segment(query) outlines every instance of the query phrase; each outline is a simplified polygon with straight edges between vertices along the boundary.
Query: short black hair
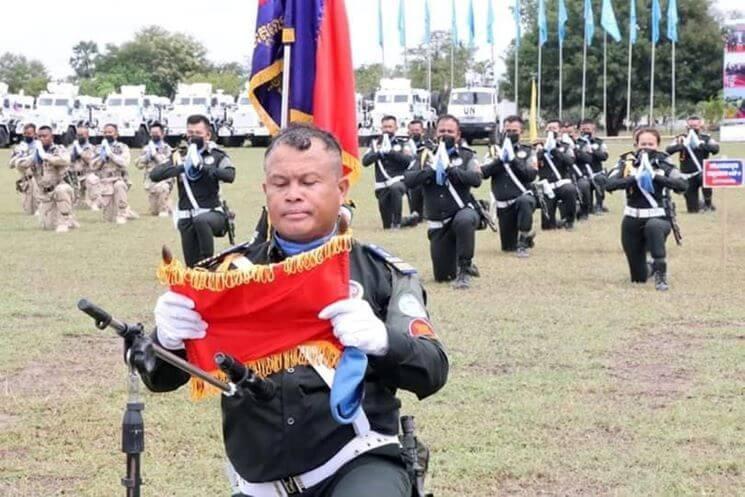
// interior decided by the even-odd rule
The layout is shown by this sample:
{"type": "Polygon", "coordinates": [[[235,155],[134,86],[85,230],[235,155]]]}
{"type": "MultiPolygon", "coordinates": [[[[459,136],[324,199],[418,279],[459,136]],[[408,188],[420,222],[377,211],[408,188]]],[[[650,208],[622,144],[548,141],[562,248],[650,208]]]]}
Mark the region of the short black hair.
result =
{"type": "Polygon", "coordinates": [[[546,126],[547,125],[554,123],[558,123],[561,127],[562,123],[559,119],[554,119],[556,118],[552,119],[551,119],[546,122],[546,126]]]}
{"type": "Polygon", "coordinates": [[[49,131],[50,133],[52,132],[52,128],[50,126],[46,125],[43,125],[38,128],[38,130],[39,132],[44,131],[49,131]]]}
{"type": "Polygon", "coordinates": [[[563,127],[575,127],[575,124],[573,122],[569,121],[564,121],[562,124],[563,127]]]}
{"type": "Polygon", "coordinates": [[[342,150],[340,145],[334,135],[311,124],[303,123],[291,123],[274,137],[267,148],[264,155],[264,164],[266,164],[267,159],[276,148],[283,145],[291,147],[299,151],[305,151],[311,148],[313,139],[320,141],[326,150],[338,157],[341,172],[342,156],[342,150]]]}
{"type": "Polygon", "coordinates": [[[162,132],[164,129],[163,125],[159,122],[153,122],[150,126],[151,131],[154,128],[159,128],[162,132]]]}
{"type": "Polygon", "coordinates": [[[460,122],[458,118],[451,114],[444,114],[439,116],[436,122],[436,126],[440,127],[439,126],[440,123],[445,120],[450,120],[455,122],[457,126],[459,131],[460,131],[461,127],[460,122]]]}
{"type": "Polygon", "coordinates": [[[35,124],[31,123],[28,123],[24,125],[23,130],[25,131],[28,129],[33,129],[35,133],[36,129],[37,129],[35,124]]]}
{"type": "Polygon", "coordinates": [[[187,125],[193,125],[201,123],[205,125],[205,126],[211,132],[211,124],[209,120],[205,115],[201,114],[192,114],[187,119],[187,125]]]}
{"type": "Polygon", "coordinates": [[[391,120],[397,123],[397,119],[395,116],[391,115],[386,115],[382,117],[381,122],[382,123],[386,121],[391,121],[391,120]]]}
{"type": "Polygon", "coordinates": [[[700,116],[696,115],[692,115],[687,118],[687,121],[695,120],[699,120],[699,121],[703,120],[700,116]]]}
{"type": "Polygon", "coordinates": [[[419,125],[424,126],[423,121],[419,119],[412,119],[408,124],[408,126],[415,125],[419,125]]]}
{"type": "Polygon", "coordinates": [[[505,123],[518,122],[523,126],[524,126],[524,121],[521,116],[515,115],[511,115],[507,117],[506,117],[504,121],[505,123]]]}
{"type": "Polygon", "coordinates": [[[104,129],[107,127],[113,127],[118,133],[118,125],[114,123],[106,123],[103,128],[104,129]]]}
{"type": "Polygon", "coordinates": [[[589,118],[585,118],[580,121],[580,125],[590,124],[594,126],[596,125],[596,123],[593,119],[589,118]]]}

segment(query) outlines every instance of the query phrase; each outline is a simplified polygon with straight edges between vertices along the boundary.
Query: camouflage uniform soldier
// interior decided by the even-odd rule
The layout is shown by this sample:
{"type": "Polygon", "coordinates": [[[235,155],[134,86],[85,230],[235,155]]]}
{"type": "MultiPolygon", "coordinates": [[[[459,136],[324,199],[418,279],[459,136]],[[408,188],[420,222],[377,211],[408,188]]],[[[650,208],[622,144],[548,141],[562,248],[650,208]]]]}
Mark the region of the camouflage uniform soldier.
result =
{"type": "Polygon", "coordinates": [[[105,221],[124,225],[128,219],[135,219],[139,216],[129,208],[128,201],[127,167],[130,162],[130,152],[128,146],[117,141],[118,135],[117,125],[107,124],[104,128],[104,141],[96,149],[97,154],[92,163],[92,170],[98,172],[101,182],[101,198],[100,203],[105,221]]]}
{"type": "Polygon", "coordinates": [[[153,182],[150,178],[150,172],[157,166],[165,163],[169,161],[172,154],[172,149],[168,144],[163,141],[163,128],[159,123],[155,123],[150,126],[151,140],[143,150],[141,154],[135,163],[136,167],[144,170],[144,189],[148,193],[149,209],[149,213],[155,216],[166,217],[170,216],[170,208],[168,204],[168,199],[173,187],[175,180],[172,178],[168,180],[157,182],[153,182]]]}
{"type": "Polygon", "coordinates": [[[9,162],[9,167],[17,169],[21,177],[16,183],[16,189],[22,196],[22,206],[24,213],[31,215],[35,214],[38,208],[38,195],[37,172],[34,162],[25,160],[29,157],[34,155],[34,145],[36,137],[36,128],[34,124],[28,124],[24,126],[23,137],[23,141],[15,147],[9,162]]]}
{"type": "Polygon", "coordinates": [[[40,219],[43,229],[66,233],[70,228],[76,228],[80,225],[74,220],[72,212],[74,197],[74,190],[65,178],[70,169],[70,157],[64,146],[54,144],[51,127],[46,126],[39,127],[38,141],[35,145],[33,154],[21,160],[21,164],[29,167],[34,163],[41,172],[38,178],[40,219]]]}
{"type": "Polygon", "coordinates": [[[73,145],[71,149],[71,159],[73,166],[73,170],[77,175],[79,179],[79,188],[78,205],[85,206],[94,211],[100,210],[99,204],[100,200],[100,190],[101,184],[100,179],[95,172],[92,171],[92,162],[96,155],[96,147],[89,140],[89,130],[86,125],[77,127],[77,140],[73,145]]]}

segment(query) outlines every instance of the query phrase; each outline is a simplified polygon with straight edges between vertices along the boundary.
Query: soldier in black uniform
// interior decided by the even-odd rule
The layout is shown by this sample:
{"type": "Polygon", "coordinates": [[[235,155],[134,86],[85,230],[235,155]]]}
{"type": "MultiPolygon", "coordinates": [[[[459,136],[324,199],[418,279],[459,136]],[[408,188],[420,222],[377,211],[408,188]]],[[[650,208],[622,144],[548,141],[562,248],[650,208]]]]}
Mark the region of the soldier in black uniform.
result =
{"type": "Polygon", "coordinates": [[[441,282],[455,279],[454,288],[465,289],[470,286],[470,277],[479,275],[478,270],[473,263],[475,248],[475,233],[480,223],[480,216],[474,208],[475,199],[471,196],[470,189],[479,187],[482,181],[482,175],[474,152],[461,142],[460,123],[454,116],[445,114],[439,117],[437,124],[437,138],[444,146],[450,162],[449,167],[441,169],[438,174],[436,155],[428,151],[421,155],[417,167],[406,172],[404,179],[408,188],[423,187],[425,216],[428,221],[428,234],[435,281],[441,282]]]}
{"type": "Polygon", "coordinates": [[[406,187],[403,182],[403,174],[414,159],[404,138],[396,137],[397,121],[394,116],[386,116],[381,121],[381,128],[383,135],[380,140],[374,140],[371,144],[370,150],[365,154],[362,160],[363,166],[369,166],[375,164],[375,194],[378,200],[379,208],[384,229],[397,229],[401,227],[403,197],[406,192],[406,187]],[[386,135],[390,145],[390,150],[385,149],[384,144],[386,135]]]}
{"type": "Polygon", "coordinates": [[[627,153],[610,173],[607,182],[607,191],[624,190],[626,194],[626,204],[622,226],[622,244],[630,267],[631,282],[643,283],[654,274],[656,290],[664,291],[668,289],[665,241],[673,228],[664,203],[669,200],[670,189],[678,193],[685,191],[687,187],[687,182],[680,173],[669,161],[668,155],[657,150],[661,139],[659,132],[652,128],[638,130],[635,135],[636,153],[627,153]],[[646,156],[649,160],[651,170],[642,175],[640,169],[646,156]],[[652,258],[651,264],[645,257],[648,252],[652,258]]]}
{"type": "MultiPolygon", "coordinates": [[[[424,208],[424,202],[423,191],[421,187],[407,188],[410,215],[402,219],[401,227],[412,227],[418,225],[423,218],[424,208]]],[[[417,157],[427,149],[431,149],[431,141],[424,136],[424,126],[421,120],[416,119],[411,121],[408,125],[409,140],[407,144],[413,157],[417,157]]],[[[415,167],[418,161],[414,160],[409,167],[415,167]]]]}
{"type": "Polygon", "coordinates": [[[570,144],[562,142],[560,133],[561,123],[557,120],[549,120],[546,126],[548,138],[544,144],[537,144],[536,151],[538,166],[539,188],[543,188],[546,212],[542,213],[541,220],[542,229],[549,230],[562,227],[568,230],[573,229],[577,211],[577,190],[571,179],[572,169],[574,162],[574,154],[570,144]],[[556,215],[557,206],[561,214],[561,221],[557,226],[556,215]]]}
{"type": "MultiPolygon", "coordinates": [[[[344,347],[356,347],[368,356],[361,413],[356,418],[370,423],[338,424],[331,415],[328,378],[322,378],[322,371],[310,366],[296,366],[268,376],[278,389],[270,400],[259,400],[250,395],[239,397],[222,396],[223,435],[227,456],[237,476],[236,482],[242,494],[255,497],[297,495],[301,497],[411,497],[411,487],[397,438],[400,402],[395,393],[399,389],[410,391],[422,399],[435,393],[446,383],[449,361],[429,322],[424,291],[413,268],[376,247],[354,242],[350,255],[350,284],[357,294],[324,308],[318,317],[331,320],[334,333],[344,347]]],[[[337,232],[337,216],[350,184],[342,176],[341,148],[331,135],[308,125],[291,125],[276,137],[265,153],[265,191],[273,232],[270,240],[260,244],[244,244],[199,265],[210,269],[221,263],[225,254],[239,255],[232,267],[273,263],[320,246],[337,232]]],[[[182,295],[169,292],[159,298],[155,311],[157,329],[152,339],[184,358],[183,340],[203,338],[209,330],[193,307],[194,302],[182,295]]],[[[143,379],[150,390],[160,392],[173,391],[187,382],[188,376],[159,360],[152,372],[143,372],[143,379]]]]}
{"type": "Polygon", "coordinates": [[[183,162],[175,163],[173,159],[155,167],[150,174],[150,179],[154,182],[164,181],[170,178],[177,178],[178,192],[179,196],[178,209],[174,214],[178,220],[177,225],[181,235],[182,247],[186,264],[191,267],[201,260],[211,257],[214,253],[214,245],[213,236],[222,237],[228,232],[228,218],[222,207],[220,196],[220,182],[232,183],[235,178],[235,169],[228,156],[211,141],[212,136],[210,122],[204,115],[192,115],[187,120],[187,137],[190,145],[183,162]]]}
{"type": "Polygon", "coordinates": [[[597,181],[598,176],[604,175],[604,168],[603,163],[609,158],[607,147],[602,140],[594,136],[596,127],[595,122],[591,119],[584,119],[580,125],[580,135],[576,142],[576,148],[575,153],[578,166],[589,181],[591,185],[591,194],[590,201],[587,207],[590,213],[600,214],[609,210],[603,205],[605,195],[605,190],[603,181],[597,181]],[[592,194],[595,198],[594,204],[592,201],[592,194]]]}
{"type": "Polygon", "coordinates": [[[510,116],[505,119],[503,151],[482,167],[483,178],[491,178],[491,187],[496,203],[502,251],[517,251],[518,257],[528,257],[530,248],[534,245],[533,214],[537,204],[531,185],[538,173],[536,158],[531,147],[520,143],[524,123],[520,116],[510,116]],[[507,154],[506,140],[510,141],[514,156],[507,154]]]}
{"type": "Polygon", "coordinates": [[[690,116],[687,121],[688,129],[692,131],[697,135],[699,143],[696,148],[688,144],[685,136],[679,136],[667,149],[667,153],[671,155],[676,153],[680,153],[680,170],[688,180],[688,189],[685,193],[687,212],[696,214],[701,208],[699,190],[702,189],[704,201],[703,211],[716,210],[712,202],[713,191],[709,188],[702,188],[703,174],[703,164],[710,156],[718,154],[720,150],[719,144],[709,135],[702,133],[703,120],[696,116],[690,116]]]}

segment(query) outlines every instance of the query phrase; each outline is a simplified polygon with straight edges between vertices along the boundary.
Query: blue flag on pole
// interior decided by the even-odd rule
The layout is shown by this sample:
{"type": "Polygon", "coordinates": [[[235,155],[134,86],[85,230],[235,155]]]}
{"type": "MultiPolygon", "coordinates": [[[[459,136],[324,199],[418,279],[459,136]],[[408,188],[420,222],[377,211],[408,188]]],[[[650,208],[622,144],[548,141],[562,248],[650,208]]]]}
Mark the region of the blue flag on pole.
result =
{"type": "Polygon", "coordinates": [[[404,48],[406,47],[406,30],[405,11],[405,7],[404,0],[399,0],[398,22],[399,40],[400,46],[404,48]]]}
{"type": "Polygon", "coordinates": [[[617,42],[621,41],[621,36],[619,28],[613,8],[611,0],[603,0],[601,16],[601,24],[606,33],[617,42]]]}
{"type": "Polygon", "coordinates": [[[469,3],[467,16],[467,20],[469,35],[469,42],[470,46],[474,46],[476,39],[475,18],[474,11],[473,0],[469,0],[469,3]]]}
{"type": "Polygon", "coordinates": [[[431,35],[431,21],[430,8],[430,4],[429,0],[425,0],[424,13],[424,32],[423,41],[426,45],[430,43],[431,35]]]}
{"type": "Polygon", "coordinates": [[[629,40],[632,45],[636,43],[637,39],[638,26],[637,25],[636,4],[636,0],[630,0],[630,7],[629,30],[629,40]]]}
{"type": "Polygon", "coordinates": [[[564,40],[566,36],[566,24],[568,21],[568,15],[566,7],[565,0],[559,0],[558,9],[558,35],[560,44],[563,44],[564,40]]]}
{"type": "Polygon", "coordinates": [[[651,20],[652,24],[651,35],[651,40],[653,44],[658,44],[660,37],[659,26],[662,15],[659,0],[653,0],[652,7],[652,13],[651,20]]]}
{"type": "Polygon", "coordinates": [[[669,0],[667,16],[667,37],[671,42],[676,43],[678,42],[678,32],[677,28],[678,24],[678,17],[677,0],[669,0]]]}
{"type": "Polygon", "coordinates": [[[538,16],[539,38],[539,45],[542,46],[545,44],[548,38],[548,32],[546,15],[545,6],[545,0],[539,0],[538,7],[538,16]]]}
{"type": "Polygon", "coordinates": [[[588,46],[592,44],[592,39],[594,35],[595,27],[591,0],[585,0],[584,3],[585,34],[585,42],[588,46]]]}
{"type": "Polygon", "coordinates": [[[457,20],[457,16],[455,4],[455,0],[451,0],[451,36],[453,44],[458,44],[459,40],[458,35],[457,20]]]}
{"type": "Polygon", "coordinates": [[[378,43],[380,47],[384,50],[384,40],[383,23],[383,19],[382,0],[378,0],[378,43]]]}
{"type": "Polygon", "coordinates": [[[494,45],[495,43],[494,35],[493,31],[494,21],[494,17],[493,0],[487,0],[488,5],[487,18],[487,30],[486,37],[488,45],[494,45]]]}
{"type": "Polygon", "coordinates": [[[515,43],[517,48],[521,47],[520,46],[521,38],[521,19],[520,0],[515,0],[515,2],[513,14],[515,23],[516,31],[516,38],[515,43]]]}

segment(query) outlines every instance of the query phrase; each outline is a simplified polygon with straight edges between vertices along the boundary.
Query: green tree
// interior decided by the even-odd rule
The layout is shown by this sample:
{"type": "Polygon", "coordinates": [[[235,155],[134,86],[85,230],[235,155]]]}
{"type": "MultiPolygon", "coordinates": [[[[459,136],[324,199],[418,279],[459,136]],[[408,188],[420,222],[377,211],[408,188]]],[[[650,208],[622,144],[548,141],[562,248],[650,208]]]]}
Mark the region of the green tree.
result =
{"type": "Polygon", "coordinates": [[[38,96],[45,88],[50,79],[46,67],[39,60],[29,60],[24,56],[6,52],[0,58],[0,81],[7,83],[11,93],[25,92],[27,95],[38,96]]]}
{"type": "MultiPolygon", "coordinates": [[[[722,47],[721,30],[716,20],[710,13],[711,0],[679,0],[679,43],[677,47],[677,106],[680,111],[692,110],[697,102],[716,96],[721,89],[722,60],[721,53],[722,47]]],[[[622,127],[626,112],[629,1],[616,1],[614,7],[624,41],[617,43],[608,38],[608,102],[607,133],[615,136],[622,127]]],[[[569,18],[564,46],[564,100],[565,118],[577,118],[581,110],[582,62],[584,22],[583,13],[583,0],[566,0],[569,18]]],[[[633,49],[632,100],[632,115],[646,115],[649,98],[651,49],[651,0],[637,0],[638,41],[633,49]]],[[[523,4],[523,33],[519,55],[519,82],[520,102],[525,107],[529,100],[531,80],[536,76],[538,52],[537,8],[535,0],[529,0],[523,4]]],[[[547,2],[547,15],[550,38],[543,48],[542,116],[546,117],[558,115],[558,77],[557,2],[547,2]]],[[[603,31],[600,25],[600,2],[594,2],[596,31],[592,45],[588,49],[587,72],[587,117],[597,118],[601,116],[603,104],[603,31]]],[[[660,28],[661,40],[656,49],[655,94],[659,108],[671,107],[671,45],[665,36],[666,22],[663,18],[660,28]]],[[[509,98],[514,98],[514,68],[515,47],[513,43],[506,52],[505,60],[508,71],[501,84],[502,91],[509,98]]]]}
{"type": "Polygon", "coordinates": [[[383,68],[382,64],[376,63],[377,64],[363,65],[355,69],[355,78],[356,88],[359,93],[367,96],[371,96],[379,86],[379,82],[383,75],[383,68]]]}
{"type": "Polygon", "coordinates": [[[99,55],[98,44],[92,41],[81,41],[73,47],[73,56],[68,60],[75,73],[77,78],[90,78],[94,75],[96,60],[99,55]]]}
{"type": "Polygon", "coordinates": [[[222,89],[225,93],[233,96],[237,95],[242,91],[247,80],[248,69],[237,63],[226,63],[212,66],[209,70],[196,73],[182,81],[189,83],[204,82],[211,83],[215,90],[222,89]]]}

